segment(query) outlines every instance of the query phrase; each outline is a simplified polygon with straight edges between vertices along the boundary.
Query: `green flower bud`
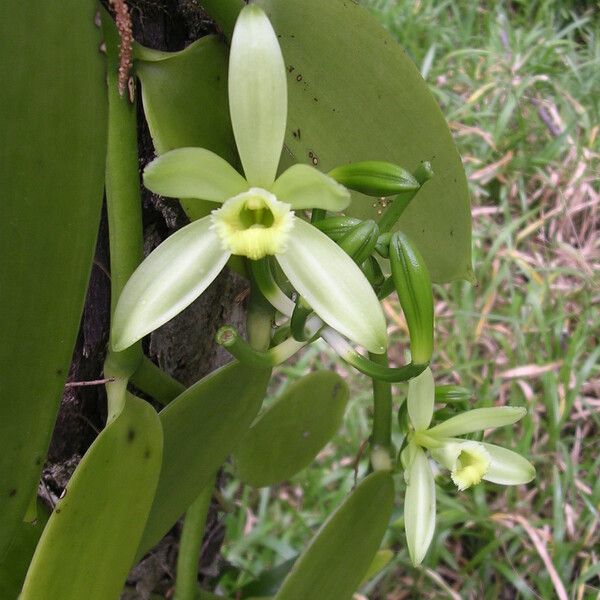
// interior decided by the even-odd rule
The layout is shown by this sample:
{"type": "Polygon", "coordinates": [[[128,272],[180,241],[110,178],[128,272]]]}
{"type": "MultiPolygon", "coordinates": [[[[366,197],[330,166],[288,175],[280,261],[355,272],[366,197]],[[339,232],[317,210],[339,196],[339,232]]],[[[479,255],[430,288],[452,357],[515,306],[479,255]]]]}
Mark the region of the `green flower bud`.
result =
{"type": "Polygon", "coordinates": [[[392,237],[390,245],[390,262],[393,281],[408,325],[413,363],[421,364],[429,362],[433,348],[433,301],[430,277],[425,262],[416,248],[402,232],[395,232],[392,237]]]}
{"type": "Polygon", "coordinates": [[[406,170],[392,163],[379,161],[364,161],[338,167],[329,172],[329,176],[348,188],[373,197],[383,197],[395,195],[407,191],[419,189],[419,182],[406,170]]]}
{"type": "Polygon", "coordinates": [[[374,249],[379,235],[379,231],[376,223],[371,220],[367,220],[360,223],[347,232],[338,242],[340,246],[356,263],[360,265],[370,256],[374,249]]]}
{"type": "Polygon", "coordinates": [[[362,271],[369,282],[375,289],[379,288],[385,281],[385,277],[377,260],[373,256],[369,256],[361,266],[362,271]]]}
{"type": "Polygon", "coordinates": [[[334,241],[338,242],[343,237],[353,228],[361,223],[360,219],[343,216],[333,216],[317,221],[313,225],[334,241]]]}

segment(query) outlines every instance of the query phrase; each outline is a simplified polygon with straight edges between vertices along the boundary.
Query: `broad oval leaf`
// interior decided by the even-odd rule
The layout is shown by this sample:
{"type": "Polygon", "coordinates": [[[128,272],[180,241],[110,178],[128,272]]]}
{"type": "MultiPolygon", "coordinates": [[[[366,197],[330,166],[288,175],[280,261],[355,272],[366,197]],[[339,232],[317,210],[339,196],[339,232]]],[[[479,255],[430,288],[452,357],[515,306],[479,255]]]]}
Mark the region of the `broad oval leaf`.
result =
{"type": "Polygon", "coordinates": [[[66,0],[62,2],[3,2],[0,15],[0,40],[2,45],[0,107],[0,190],[0,329],[4,341],[0,350],[0,552],[2,556],[35,491],[50,440],[81,317],[97,235],[104,179],[106,144],[106,98],[105,63],[98,49],[101,43],[100,31],[93,23],[98,4],[90,0],[66,0]]]}
{"type": "Polygon", "coordinates": [[[43,533],[33,558],[20,598],[24,600],[47,598],[104,600],[118,597],[134,559],[156,489],[160,469],[163,439],[159,417],[150,404],[129,394],[123,410],[100,434],[86,453],[67,486],[65,494],[57,504],[43,533]]]}
{"type": "MultiPolygon", "coordinates": [[[[267,13],[278,35],[288,72],[288,126],[285,139],[286,149],[282,163],[307,162],[326,172],[340,165],[367,160],[388,161],[412,171],[423,161],[431,161],[435,175],[416,196],[400,219],[400,226],[417,245],[428,266],[432,279],[438,282],[471,277],[471,219],[467,182],[460,158],[443,115],[418,70],[389,33],[356,2],[344,0],[257,0],[267,13]]],[[[377,219],[382,207],[371,198],[353,193],[354,201],[346,213],[365,219],[377,219]]]]}
{"type": "Polygon", "coordinates": [[[268,486],[288,479],[311,463],[317,454],[336,432],[340,426],[348,399],[348,388],[341,376],[329,371],[319,371],[310,374],[295,382],[251,427],[234,454],[240,479],[256,487],[268,486]]]}
{"type": "Polygon", "coordinates": [[[243,436],[258,412],[270,377],[270,370],[257,370],[238,363],[231,363],[207,376],[189,388],[162,410],[159,416],[164,432],[163,461],[156,495],[139,550],[140,555],[154,546],[186,510],[207,484],[211,483],[216,472],[243,436]]]}
{"type": "Polygon", "coordinates": [[[360,584],[371,565],[387,526],[393,509],[394,497],[394,487],[391,475],[385,472],[376,472],[365,478],[324,524],[294,566],[276,596],[276,600],[298,600],[308,598],[335,600],[349,600],[360,584]]]}

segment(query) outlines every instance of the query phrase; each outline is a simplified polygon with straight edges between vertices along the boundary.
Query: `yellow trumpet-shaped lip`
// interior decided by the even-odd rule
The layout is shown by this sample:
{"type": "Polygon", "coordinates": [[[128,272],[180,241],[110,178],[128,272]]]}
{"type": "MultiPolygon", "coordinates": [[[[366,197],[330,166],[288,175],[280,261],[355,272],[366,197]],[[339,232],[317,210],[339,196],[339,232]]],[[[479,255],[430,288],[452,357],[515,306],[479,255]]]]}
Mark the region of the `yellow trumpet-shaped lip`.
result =
{"type": "Polygon", "coordinates": [[[474,441],[467,441],[460,443],[456,443],[456,447],[453,451],[456,455],[454,465],[451,471],[451,476],[453,481],[461,491],[466,489],[481,482],[482,479],[488,470],[491,462],[491,457],[483,445],[474,441]]]}
{"type": "Polygon", "coordinates": [[[220,239],[224,249],[235,255],[245,256],[253,260],[257,260],[266,256],[280,254],[286,251],[288,238],[294,226],[295,217],[290,205],[277,200],[276,196],[264,189],[254,187],[227,200],[220,209],[213,211],[211,215],[212,227],[220,239]]]}

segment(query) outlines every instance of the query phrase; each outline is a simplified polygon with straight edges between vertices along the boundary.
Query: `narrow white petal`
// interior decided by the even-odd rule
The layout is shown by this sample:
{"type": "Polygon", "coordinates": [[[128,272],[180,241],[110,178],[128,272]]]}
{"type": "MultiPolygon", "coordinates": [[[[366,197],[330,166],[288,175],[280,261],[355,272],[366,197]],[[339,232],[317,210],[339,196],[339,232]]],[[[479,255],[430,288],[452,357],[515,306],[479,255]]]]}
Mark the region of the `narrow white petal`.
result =
{"type": "Polygon", "coordinates": [[[431,421],[433,413],[435,393],[435,383],[431,370],[428,366],[421,374],[409,381],[407,405],[409,418],[413,426],[416,430],[422,430],[427,429],[431,421]]]}
{"type": "Polygon", "coordinates": [[[201,148],[179,148],[166,153],[157,158],[147,165],[144,171],[144,185],[153,192],[165,196],[177,198],[194,198],[218,202],[222,202],[248,189],[248,184],[242,176],[228,163],[218,155],[208,150],[201,148]]]}
{"type": "Polygon", "coordinates": [[[534,479],[536,474],[535,467],[527,460],[519,454],[515,452],[499,446],[487,443],[483,443],[483,445],[490,456],[491,462],[489,467],[483,479],[494,483],[506,485],[515,485],[528,483],[534,479]]]}
{"type": "Polygon", "coordinates": [[[405,496],[404,517],[408,549],[412,562],[416,566],[422,562],[430,545],[435,529],[436,507],[435,485],[432,471],[427,458],[422,449],[416,448],[408,476],[408,482],[405,496]]]}
{"type": "Polygon", "coordinates": [[[171,319],[195,300],[217,276],[229,258],[230,253],[222,249],[220,241],[211,229],[210,217],[205,217],[186,226],[168,238],[143,261],[126,284],[118,301],[113,320],[111,334],[112,347],[116,352],[125,349],[150,332],[156,329],[171,319]]]}
{"type": "Polygon", "coordinates": [[[290,204],[293,210],[317,208],[338,212],[344,209],[349,205],[351,197],[349,191],[330,177],[311,166],[302,164],[296,164],[286,170],[274,183],[271,190],[280,201],[290,204]]]}
{"type": "Polygon", "coordinates": [[[430,429],[428,433],[436,437],[452,437],[483,430],[495,428],[515,423],[525,416],[526,412],[526,408],[505,406],[501,407],[483,408],[470,410],[449,419],[430,429]]]}
{"type": "Polygon", "coordinates": [[[283,145],[287,116],[287,86],[284,62],[276,35],[265,13],[257,5],[249,5],[240,12],[232,38],[229,63],[229,98],[231,118],[236,143],[247,180],[251,185],[268,189],[274,181],[283,145]]]}
{"type": "Polygon", "coordinates": [[[383,353],[387,345],[387,336],[385,319],[378,300],[372,288],[358,267],[346,253],[333,241],[313,226],[297,218],[293,230],[290,234],[287,252],[276,256],[282,269],[295,289],[304,297],[318,315],[331,327],[373,353],[383,353]]]}

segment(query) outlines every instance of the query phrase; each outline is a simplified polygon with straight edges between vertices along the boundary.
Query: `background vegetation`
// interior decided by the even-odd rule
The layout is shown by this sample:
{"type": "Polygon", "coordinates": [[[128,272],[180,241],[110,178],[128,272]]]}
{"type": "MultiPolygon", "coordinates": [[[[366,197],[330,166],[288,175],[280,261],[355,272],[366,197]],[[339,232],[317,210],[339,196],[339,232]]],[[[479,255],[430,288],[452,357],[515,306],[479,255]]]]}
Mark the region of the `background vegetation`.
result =
{"type": "MultiPolygon", "coordinates": [[[[466,167],[472,191],[476,286],[461,282],[437,288],[435,374],[444,374],[440,383],[458,383],[473,390],[473,407],[509,404],[526,406],[530,414],[516,427],[497,430],[488,439],[520,451],[536,464],[538,476],[533,484],[509,489],[487,483],[459,494],[447,477],[438,477],[438,522],[435,541],[422,568],[411,568],[405,544],[400,509],[385,541],[395,556],[378,577],[363,588],[364,596],[372,599],[433,598],[596,598],[600,588],[600,383],[599,238],[598,234],[600,151],[600,13],[598,3],[534,0],[508,3],[423,0],[419,1],[369,0],[365,4],[398,39],[422,71],[451,126],[466,167]]],[[[313,532],[353,485],[355,463],[363,473],[367,460],[359,460],[360,447],[369,435],[369,389],[362,377],[342,366],[324,346],[310,348],[295,364],[282,368],[278,391],[319,362],[346,375],[353,393],[343,429],[312,466],[279,488],[252,491],[231,477],[223,499],[233,508],[226,518],[227,536],[223,551],[231,567],[221,586],[232,593],[264,571],[297,555],[313,532]]],[[[398,363],[402,363],[407,330],[397,303],[393,298],[385,304],[398,363]]],[[[405,388],[396,386],[396,405],[404,400],[405,388]]]]}

